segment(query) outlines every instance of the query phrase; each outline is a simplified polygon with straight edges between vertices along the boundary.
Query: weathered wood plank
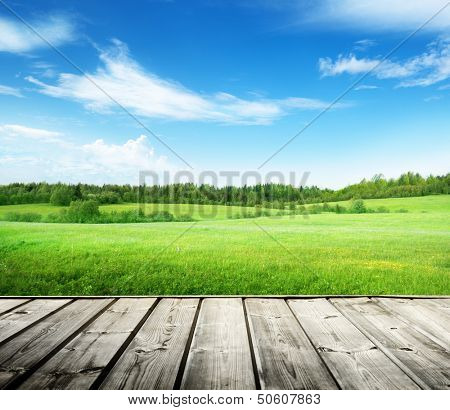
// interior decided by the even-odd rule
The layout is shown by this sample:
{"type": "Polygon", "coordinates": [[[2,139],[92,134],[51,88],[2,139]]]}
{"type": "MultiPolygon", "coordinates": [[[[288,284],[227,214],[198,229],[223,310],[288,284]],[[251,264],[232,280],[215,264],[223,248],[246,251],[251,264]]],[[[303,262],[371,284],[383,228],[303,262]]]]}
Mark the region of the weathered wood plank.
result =
{"type": "Polygon", "coordinates": [[[259,299],[254,298],[245,300],[250,332],[254,349],[257,368],[262,389],[294,389],[298,390],[315,389],[337,389],[338,387],[308,338],[284,300],[278,299],[259,299]]]}
{"type": "Polygon", "coordinates": [[[426,306],[434,312],[439,318],[439,320],[442,320],[446,322],[446,326],[450,320],[450,299],[423,299],[425,300],[418,299],[414,299],[415,302],[420,305],[426,306]]]}
{"type": "Polygon", "coordinates": [[[416,300],[400,299],[372,298],[379,304],[420,332],[424,334],[436,343],[440,345],[446,350],[450,350],[450,315],[434,307],[416,300]]]}
{"type": "Polygon", "coordinates": [[[21,389],[89,389],[138,324],[156,301],[156,298],[147,298],[145,299],[121,299],[110,307],[69,343],[65,346],[20,386],[21,389]]]}
{"type": "Polygon", "coordinates": [[[64,305],[70,302],[70,299],[60,299],[56,300],[46,299],[38,299],[30,302],[24,306],[20,306],[12,311],[0,317],[0,342],[1,342],[17,333],[52,312],[64,305]]]}
{"type": "Polygon", "coordinates": [[[241,298],[226,298],[220,299],[212,298],[203,300],[200,310],[199,316],[180,389],[255,389],[255,382],[251,359],[251,355],[242,302],[241,298]]]}
{"type": "Polygon", "coordinates": [[[308,300],[292,300],[288,302],[315,347],[320,354],[342,389],[370,389],[374,390],[383,389],[419,389],[418,385],[411,380],[407,375],[382,352],[332,305],[325,299],[312,299],[308,300]]]}
{"type": "Polygon", "coordinates": [[[0,297],[0,315],[12,309],[29,301],[31,300],[29,299],[1,299],[0,297]]]}
{"type": "Polygon", "coordinates": [[[198,305],[200,299],[182,299],[166,298],[161,300],[128,347],[99,388],[103,389],[172,389],[174,385],[198,305]]]}
{"type": "Polygon", "coordinates": [[[0,388],[5,386],[20,376],[58,347],[69,337],[110,303],[112,299],[104,299],[88,300],[78,300],[70,304],[59,311],[41,321],[34,326],[20,334],[0,347],[0,388]]]}
{"type": "Polygon", "coordinates": [[[450,385],[449,372],[450,354],[445,349],[382,307],[377,301],[366,298],[356,299],[331,299],[332,303],[356,326],[367,335],[376,346],[382,350],[396,363],[418,384],[423,388],[438,389],[448,389],[450,385]]]}

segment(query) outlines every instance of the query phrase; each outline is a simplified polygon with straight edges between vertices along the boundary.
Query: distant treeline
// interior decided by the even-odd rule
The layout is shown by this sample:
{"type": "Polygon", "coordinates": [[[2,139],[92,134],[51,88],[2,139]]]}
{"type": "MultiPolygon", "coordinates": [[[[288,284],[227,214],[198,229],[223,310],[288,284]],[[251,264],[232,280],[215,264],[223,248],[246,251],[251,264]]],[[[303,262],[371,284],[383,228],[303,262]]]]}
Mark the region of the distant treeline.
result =
{"type": "Polygon", "coordinates": [[[408,172],[402,175],[397,179],[386,179],[380,174],[375,176],[370,180],[365,179],[360,182],[338,190],[321,189],[316,186],[294,187],[290,185],[272,184],[266,184],[238,187],[234,186],[218,187],[210,185],[196,185],[191,183],[140,187],[128,185],[105,185],[101,186],[85,184],[70,185],[60,183],[54,184],[42,183],[14,183],[0,186],[0,205],[36,203],[51,203],[57,205],[69,205],[72,201],[81,200],[93,200],[101,204],[131,203],[139,201],[149,203],[178,203],[257,206],[280,209],[294,209],[298,204],[342,201],[357,198],[367,199],[376,198],[407,197],[449,193],[450,175],[434,176],[423,177],[417,173],[408,172]]]}

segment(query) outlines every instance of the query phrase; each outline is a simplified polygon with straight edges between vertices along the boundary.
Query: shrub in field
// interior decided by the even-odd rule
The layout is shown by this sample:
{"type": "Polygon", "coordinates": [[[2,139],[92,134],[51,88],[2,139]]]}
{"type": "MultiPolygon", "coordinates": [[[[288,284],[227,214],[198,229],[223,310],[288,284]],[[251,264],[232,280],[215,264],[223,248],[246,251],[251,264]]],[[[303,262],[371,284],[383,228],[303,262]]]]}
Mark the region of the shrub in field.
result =
{"type": "Polygon", "coordinates": [[[322,206],[315,204],[308,208],[308,212],[311,214],[320,214],[322,211],[322,206]]]}
{"type": "Polygon", "coordinates": [[[377,208],[376,211],[378,213],[389,213],[390,211],[387,207],[383,206],[381,206],[377,208]]]}
{"type": "Polygon", "coordinates": [[[306,207],[304,205],[300,205],[297,210],[298,215],[299,214],[303,214],[307,212],[306,207]]]}
{"type": "Polygon", "coordinates": [[[50,202],[52,205],[63,206],[68,206],[71,202],[73,198],[73,190],[70,186],[64,185],[59,185],[61,186],[56,186],[53,190],[50,198],[50,202]]]}
{"type": "Polygon", "coordinates": [[[350,213],[367,213],[368,211],[363,200],[361,199],[354,199],[352,202],[350,207],[349,210],[350,213]]]}
{"type": "Polygon", "coordinates": [[[322,206],[323,213],[324,212],[331,212],[332,210],[328,203],[326,202],[324,202],[322,206]]]}
{"type": "Polygon", "coordinates": [[[41,215],[36,213],[31,212],[23,213],[14,212],[10,212],[5,215],[5,220],[7,221],[20,222],[40,222],[41,220],[41,215]]]}
{"type": "Polygon", "coordinates": [[[181,222],[191,222],[196,220],[191,216],[187,214],[182,214],[175,218],[176,221],[181,222]]]}
{"type": "Polygon", "coordinates": [[[69,222],[80,223],[94,223],[99,219],[100,215],[99,207],[97,202],[92,200],[83,201],[81,200],[71,202],[68,210],[64,214],[65,219],[69,222]]]}
{"type": "Polygon", "coordinates": [[[342,214],[347,212],[347,208],[341,205],[337,204],[336,204],[332,210],[337,214],[342,214]]]}
{"type": "Polygon", "coordinates": [[[394,212],[401,213],[406,213],[409,211],[406,209],[402,208],[397,210],[394,212]]]}
{"type": "Polygon", "coordinates": [[[131,210],[129,211],[123,211],[101,212],[98,221],[100,223],[106,224],[109,223],[134,223],[147,222],[145,215],[136,210],[131,210]]]}
{"type": "Polygon", "coordinates": [[[43,222],[50,223],[59,223],[64,222],[63,220],[62,213],[63,213],[62,211],[59,213],[52,213],[48,214],[43,218],[43,222]]]}
{"type": "Polygon", "coordinates": [[[170,222],[175,220],[174,215],[169,212],[165,211],[161,211],[161,212],[151,214],[147,216],[148,220],[154,222],[170,222]]]}
{"type": "Polygon", "coordinates": [[[256,206],[255,209],[255,214],[254,212],[255,217],[270,216],[272,215],[271,211],[264,209],[260,206],[256,206]]]}

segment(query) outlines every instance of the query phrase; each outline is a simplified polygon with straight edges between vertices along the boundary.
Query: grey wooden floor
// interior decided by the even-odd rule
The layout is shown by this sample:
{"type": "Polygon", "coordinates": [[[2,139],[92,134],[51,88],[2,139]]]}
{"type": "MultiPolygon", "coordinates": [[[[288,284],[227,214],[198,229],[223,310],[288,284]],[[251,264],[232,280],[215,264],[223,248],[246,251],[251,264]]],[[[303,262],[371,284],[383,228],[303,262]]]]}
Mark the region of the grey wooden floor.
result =
{"type": "Polygon", "coordinates": [[[209,297],[205,298],[106,298],[0,298],[0,387],[8,389],[449,389],[450,299],[362,297],[302,298],[209,297]]]}

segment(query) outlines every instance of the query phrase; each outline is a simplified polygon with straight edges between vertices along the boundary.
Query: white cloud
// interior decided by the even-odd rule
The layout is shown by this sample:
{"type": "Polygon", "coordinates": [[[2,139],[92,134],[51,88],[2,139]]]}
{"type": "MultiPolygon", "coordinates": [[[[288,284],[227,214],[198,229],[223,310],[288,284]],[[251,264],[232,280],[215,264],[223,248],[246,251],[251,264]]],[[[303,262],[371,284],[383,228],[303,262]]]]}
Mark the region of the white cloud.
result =
{"type": "Polygon", "coordinates": [[[23,96],[20,90],[16,88],[10,87],[11,86],[0,85],[0,94],[13,96],[18,97],[23,97],[23,96]]]}
{"type": "Polygon", "coordinates": [[[37,62],[33,62],[32,67],[36,70],[34,73],[42,77],[48,78],[52,78],[56,76],[57,74],[56,69],[55,71],[55,66],[46,62],[42,61],[35,61],[37,62]]]}
{"type": "Polygon", "coordinates": [[[450,38],[445,37],[429,44],[427,51],[420,55],[398,62],[387,60],[383,61],[377,58],[373,59],[367,58],[358,58],[352,54],[345,56],[341,55],[334,61],[329,58],[323,58],[319,59],[319,70],[323,76],[334,76],[346,73],[351,74],[360,74],[372,71],[371,74],[379,79],[403,79],[397,86],[401,87],[428,86],[444,80],[450,77],[450,38]]]}
{"type": "Polygon", "coordinates": [[[442,99],[442,96],[434,95],[429,97],[424,98],[424,101],[427,102],[437,101],[442,99]]]}
{"type": "MultiPolygon", "coordinates": [[[[424,1],[418,0],[342,0],[323,0],[314,3],[313,7],[307,10],[303,7],[302,12],[308,16],[307,18],[311,23],[324,22],[333,22],[335,26],[344,26],[362,28],[366,30],[409,30],[416,29],[429,19],[437,12],[448,3],[448,0],[428,0],[424,1]]],[[[434,30],[441,31],[450,29],[450,5],[426,25],[425,30],[434,30]]],[[[302,17],[302,21],[306,20],[302,17]]]]}
{"type": "Polygon", "coordinates": [[[355,74],[367,72],[375,68],[380,62],[379,60],[372,60],[363,58],[359,60],[355,55],[350,55],[347,57],[340,55],[334,63],[329,57],[319,59],[319,69],[323,77],[324,76],[332,76],[339,75],[344,73],[355,74]]]}
{"type": "Polygon", "coordinates": [[[19,137],[35,139],[43,141],[50,141],[52,142],[59,141],[59,137],[63,135],[60,133],[36,128],[32,128],[21,125],[13,124],[5,124],[0,126],[0,135],[4,135],[15,138],[19,137]]]}
{"type": "Polygon", "coordinates": [[[371,47],[375,46],[377,43],[377,42],[371,39],[361,39],[363,40],[359,40],[354,43],[354,49],[360,51],[364,51],[371,47]]]}
{"type": "Polygon", "coordinates": [[[135,139],[131,139],[123,143],[109,143],[102,139],[98,139],[93,142],[82,144],[71,142],[61,133],[53,131],[12,124],[0,125],[0,166],[2,170],[0,178],[0,184],[19,180],[24,181],[55,181],[103,183],[137,183],[140,170],[152,170],[156,172],[174,169],[165,156],[157,155],[145,135],[141,135],[135,139]]]}
{"type": "MultiPolygon", "coordinates": [[[[11,20],[0,16],[0,52],[21,53],[29,52],[35,49],[43,47],[48,45],[43,40],[19,20],[11,20]]],[[[64,16],[58,15],[52,15],[44,19],[33,21],[30,24],[41,36],[55,46],[59,46],[64,43],[71,41],[75,38],[75,28],[73,22],[64,16]]]]}
{"type": "Polygon", "coordinates": [[[366,90],[377,89],[380,87],[373,85],[369,85],[363,84],[354,88],[354,90],[358,91],[361,90],[366,90]]]}
{"type": "Polygon", "coordinates": [[[25,77],[29,81],[38,86],[41,93],[54,97],[78,101],[89,109],[101,112],[117,112],[117,106],[102,90],[134,114],[150,117],[184,121],[210,121],[227,124],[268,124],[294,110],[320,109],[326,107],[328,103],[314,99],[291,97],[283,99],[275,99],[259,98],[251,100],[243,99],[227,93],[219,92],[209,95],[199,93],[188,89],[175,81],[164,79],[146,71],[135,61],[130,58],[126,45],[114,39],[114,46],[100,53],[101,67],[89,75],[90,80],[84,76],[75,74],[65,73],[60,74],[55,85],[45,83],[31,76],[25,77]]]}

